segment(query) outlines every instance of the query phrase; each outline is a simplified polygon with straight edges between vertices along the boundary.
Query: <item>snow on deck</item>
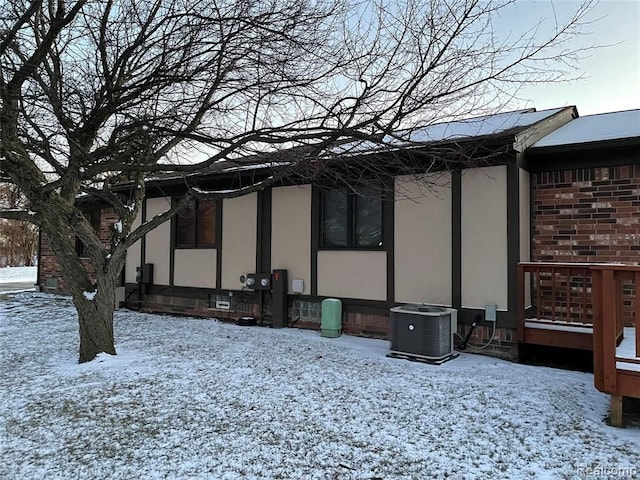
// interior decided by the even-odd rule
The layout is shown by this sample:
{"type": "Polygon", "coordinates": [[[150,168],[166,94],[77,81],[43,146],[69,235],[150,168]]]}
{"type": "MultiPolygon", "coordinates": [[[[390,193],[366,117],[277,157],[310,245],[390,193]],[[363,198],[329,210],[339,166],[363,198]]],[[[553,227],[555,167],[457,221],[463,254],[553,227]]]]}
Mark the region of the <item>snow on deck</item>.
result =
{"type": "Polygon", "coordinates": [[[623,340],[617,348],[616,351],[616,368],[620,370],[633,371],[640,372],[640,363],[631,363],[624,360],[631,360],[640,361],[640,355],[636,355],[636,349],[635,340],[636,332],[634,327],[624,327],[624,336],[623,340]]]}
{"type": "Polygon", "coordinates": [[[640,109],[592,115],[576,118],[543,138],[534,144],[532,148],[556,146],[629,138],[640,137],[640,109]]]}
{"type": "Polygon", "coordinates": [[[548,330],[564,331],[567,332],[580,333],[593,334],[593,329],[592,324],[577,322],[555,321],[544,319],[528,319],[525,323],[525,328],[530,328],[548,330]]]}
{"type": "Polygon", "coordinates": [[[640,465],[639,428],[616,429],[602,421],[608,414],[609,396],[595,390],[592,374],[524,365],[467,353],[443,365],[434,366],[388,358],[389,342],[345,336],[332,340],[312,331],[235,326],[214,321],[118,311],[114,316],[118,356],[101,355],[90,364],[77,365],[77,317],[69,298],[38,293],[11,296],[0,302],[0,378],[2,458],[0,478],[15,479],[258,479],[352,480],[479,479],[582,479],[580,472],[604,468],[625,472],[620,478],[635,478],[640,465]]]}
{"type": "MultiPolygon", "coordinates": [[[[636,356],[635,347],[635,328],[631,327],[625,327],[624,330],[623,340],[616,350],[616,357],[617,361],[616,368],[621,370],[634,371],[640,372],[640,363],[632,363],[624,360],[640,360],[640,356],[636,356]]],[[[567,332],[591,334],[594,332],[591,324],[574,322],[555,321],[544,319],[527,319],[525,322],[525,328],[560,331],[567,332]]]]}

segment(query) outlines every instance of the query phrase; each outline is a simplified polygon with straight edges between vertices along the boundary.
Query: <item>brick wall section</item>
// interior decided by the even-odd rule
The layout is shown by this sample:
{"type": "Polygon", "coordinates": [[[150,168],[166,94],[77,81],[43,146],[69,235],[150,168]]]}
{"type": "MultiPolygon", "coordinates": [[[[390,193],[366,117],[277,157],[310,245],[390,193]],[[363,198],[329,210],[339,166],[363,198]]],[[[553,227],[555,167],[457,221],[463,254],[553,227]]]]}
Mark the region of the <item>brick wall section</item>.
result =
{"type": "MultiPolygon", "coordinates": [[[[532,175],[533,231],[533,261],[640,264],[640,165],[623,166],[546,172],[532,175]]],[[[590,301],[584,306],[580,300],[585,286],[590,292],[591,282],[590,277],[584,286],[584,279],[573,277],[563,279],[571,283],[571,316],[583,316],[590,321],[590,301]]],[[[625,285],[624,313],[626,322],[632,324],[635,300],[631,285],[625,285]]],[[[556,313],[565,316],[567,305],[557,298],[552,301],[550,283],[541,295],[541,304],[549,306],[555,304],[557,309],[556,313]]],[[[555,291],[565,291],[565,283],[558,286],[555,291]]]]}
{"type": "Polygon", "coordinates": [[[640,263],[640,165],[558,171],[538,173],[532,176],[533,228],[533,260],[557,262],[640,263]]]}
{"type": "MultiPolygon", "coordinates": [[[[470,337],[467,351],[471,353],[479,353],[487,355],[510,360],[514,360],[518,358],[518,346],[515,329],[496,327],[492,338],[493,327],[488,325],[478,325],[474,329],[470,337]]],[[[471,329],[471,325],[458,324],[458,333],[459,337],[456,337],[455,342],[457,344],[461,343],[471,329]]]]}
{"type": "MultiPolygon", "coordinates": [[[[59,265],[51,249],[46,235],[42,234],[42,238],[41,251],[39,260],[40,264],[40,275],[38,280],[38,284],[42,291],[53,293],[69,294],[68,284],[61,274],[59,265]],[[49,286],[51,279],[55,280],[55,286],[49,286]]],[[[118,221],[119,217],[113,209],[105,209],[100,212],[99,236],[104,245],[109,246],[111,239],[111,229],[114,223],[118,221]]],[[[92,267],[87,260],[82,260],[86,270],[92,275],[93,271],[92,267]]],[[[75,246],[75,237],[71,237],[70,242],[75,246]]]]}

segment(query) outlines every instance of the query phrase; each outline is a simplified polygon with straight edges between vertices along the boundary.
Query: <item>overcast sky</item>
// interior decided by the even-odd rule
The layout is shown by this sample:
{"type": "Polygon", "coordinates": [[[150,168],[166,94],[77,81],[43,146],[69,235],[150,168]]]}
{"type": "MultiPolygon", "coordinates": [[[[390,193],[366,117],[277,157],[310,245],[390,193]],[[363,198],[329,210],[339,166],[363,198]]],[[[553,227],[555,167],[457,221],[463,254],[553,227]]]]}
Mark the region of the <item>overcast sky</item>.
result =
{"type": "MultiPolygon", "coordinates": [[[[580,67],[585,78],[579,81],[526,88],[519,94],[529,100],[520,105],[541,109],[572,105],[577,105],[580,116],[599,113],[640,108],[640,0],[601,0],[589,17],[593,22],[583,30],[586,34],[576,38],[573,44],[579,48],[591,45],[610,45],[586,54],[589,56],[580,62],[580,67]]],[[[565,16],[579,5],[579,0],[554,0],[552,10],[550,0],[518,0],[512,20],[516,22],[526,21],[530,23],[532,18],[544,16],[552,24],[554,11],[559,18],[565,16]]]]}

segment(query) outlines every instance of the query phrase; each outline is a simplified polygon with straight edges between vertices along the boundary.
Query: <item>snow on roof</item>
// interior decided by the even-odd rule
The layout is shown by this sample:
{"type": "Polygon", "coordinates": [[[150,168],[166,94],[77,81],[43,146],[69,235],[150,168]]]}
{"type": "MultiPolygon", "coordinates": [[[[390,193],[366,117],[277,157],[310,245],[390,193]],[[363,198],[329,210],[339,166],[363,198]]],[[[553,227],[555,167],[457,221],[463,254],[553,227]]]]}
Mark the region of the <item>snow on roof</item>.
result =
{"type": "MultiPolygon", "coordinates": [[[[400,132],[393,136],[387,135],[381,142],[387,146],[398,147],[409,146],[416,143],[425,143],[447,141],[451,140],[486,136],[499,134],[517,128],[525,128],[553,115],[567,107],[538,111],[531,109],[520,110],[442,123],[434,124],[405,133],[400,132]]],[[[334,148],[335,153],[351,152],[349,153],[372,151],[381,148],[377,143],[366,141],[345,144],[334,148]]]]}
{"type": "Polygon", "coordinates": [[[566,145],[629,138],[640,137],[640,109],[592,115],[576,118],[543,138],[534,144],[532,148],[566,145]]]}
{"type": "Polygon", "coordinates": [[[559,112],[563,109],[560,108],[538,111],[532,109],[515,111],[445,123],[432,125],[412,132],[409,140],[415,142],[428,142],[441,141],[458,138],[483,136],[496,134],[520,127],[527,127],[559,112]]]}

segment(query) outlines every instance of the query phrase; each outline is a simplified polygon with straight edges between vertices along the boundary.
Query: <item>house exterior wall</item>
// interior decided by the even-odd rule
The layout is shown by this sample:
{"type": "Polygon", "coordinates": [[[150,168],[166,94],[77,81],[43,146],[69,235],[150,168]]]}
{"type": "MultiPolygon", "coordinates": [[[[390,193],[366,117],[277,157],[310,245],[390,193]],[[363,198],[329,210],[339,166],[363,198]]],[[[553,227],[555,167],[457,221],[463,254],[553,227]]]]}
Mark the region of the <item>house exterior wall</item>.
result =
{"type": "Polygon", "coordinates": [[[499,309],[507,309],[508,303],[507,278],[508,274],[507,251],[507,166],[496,166],[465,170],[462,176],[461,212],[462,252],[461,256],[462,272],[462,307],[481,308],[488,304],[496,304],[499,309]]]}
{"type": "MultiPolygon", "coordinates": [[[[140,240],[127,249],[127,253],[125,267],[125,283],[136,283],[136,268],[140,266],[142,254],[142,241],[140,240]]],[[[132,224],[131,230],[133,230],[140,226],[141,222],[141,213],[139,213],[132,224]]]]}
{"type": "MultiPolygon", "coordinates": [[[[157,285],[170,285],[170,260],[171,222],[165,222],[147,234],[145,242],[145,263],[149,263],[154,265],[154,274],[153,283],[157,285]]],[[[146,220],[153,218],[154,216],[162,213],[169,209],[171,205],[171,197],[146,198],[146,220]]]]}
{"type": "Polygon", "coordinates": [[[640,262],[640,164],[623,166],[577,169],[537,173],[532,175],[533,229],[533,260],[551,262],[614,262],[636,264],[640,262]]]}
{"type": "Polygon", "coordinates": [[[221,262],[222,276],[222,289],[241,289],[243,286],[239,279],[240,275],[255,272],[256,268],[257,228],[257,194],[253,193],[248,195],[236,198],[223,200],[222,231],[222,258],[221,262]]]}
{"type": "Polygon", "coordinates": [[[289,281],[288,289],[291,294],[291,284],[293,279],[302,279],[304,283],[304,293],[309,294],[311,283],[311,206],[312,190],[310,185],[303,186],[291,186],[274,188],[272,193],[271,269],[287,269],[289,281]]]}
{"type": "Polygon", "coordinates": [[[343,298],[351,298],[386,301],[386,286],[387,272],[386,251],[341,251],[323,250],[318,252],[318,296],[335,296],[343,298]]]}
{"type": "Polygon", "coordinates": [[[424,177],[425,184],[420,184],[410,177],[400,177],[396,179],[395,186],[396,199],[394,221],[394,231],[395,251],[394,268],[395,301],[401,303],[426,303],[452,306],[452,205],[451,176],[448,172],[443,174],[432,174],[424,177]]]}
{"type": "Polygon", "coordinates": [[[176,249],[174,252],[174,286],[206,288],[216,288],[217,249],[176,249]]]}

